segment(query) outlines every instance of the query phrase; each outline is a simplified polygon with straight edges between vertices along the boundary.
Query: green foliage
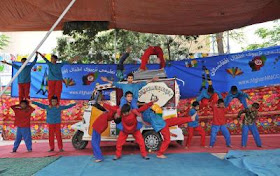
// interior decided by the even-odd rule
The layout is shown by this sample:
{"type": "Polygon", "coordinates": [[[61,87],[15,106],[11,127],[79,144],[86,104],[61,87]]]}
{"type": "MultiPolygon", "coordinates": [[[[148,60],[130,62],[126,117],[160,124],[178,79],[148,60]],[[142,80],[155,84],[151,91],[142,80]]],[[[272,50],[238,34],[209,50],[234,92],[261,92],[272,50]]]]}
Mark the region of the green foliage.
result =
{"type": "Polygon", "coordinates": [[[276,25],[274,25],[272,29],[266,28],[261,28],[255,31],[255,34],[259,37],[264,40],[264,42],[259,44],[257,43],[252,44],[248,45],[245,49],[244,47],[243,50],[252,50],[262,48],[279,45],[280,43],[280,26],[279,21],[276,21],[276,25]]]}
{"type": "Polygon", "coordinates": [[[0,50],[4,48],[4,47],[8,45],[9,41],[9,37],[4,35],[0,35],[0,50]]]}
{"type": "MultiPolygon", "coordinates": [[[[198,36],[176,36],[152,34],[143,33],[135,32],[124,30],[117,29],[113,30],[108,30],[108,22],[71,22],[65,24],[63,33],[67,36],[62,37],[58,39],[58,45],[54,51],[59,55],[62,60],[67,60],[76,56],[80,56],[80,62],[85,63],[113,63],[115,60],[114,56],[118,53],[120,54],[124,52],[128,46],[132,46],[132,50],[133,49],[127,62],[133,62],[133,58],[140,58],[145,50],[149,45],[154,46],[158,45],[162,47],[166,56],[171,60],[180,57],[188,55],[188,48],[186,43],[190,41],[197,41],[198,36]]],[[[151,57],[151,60],[156,59],[156,57],[151,57]]]]}

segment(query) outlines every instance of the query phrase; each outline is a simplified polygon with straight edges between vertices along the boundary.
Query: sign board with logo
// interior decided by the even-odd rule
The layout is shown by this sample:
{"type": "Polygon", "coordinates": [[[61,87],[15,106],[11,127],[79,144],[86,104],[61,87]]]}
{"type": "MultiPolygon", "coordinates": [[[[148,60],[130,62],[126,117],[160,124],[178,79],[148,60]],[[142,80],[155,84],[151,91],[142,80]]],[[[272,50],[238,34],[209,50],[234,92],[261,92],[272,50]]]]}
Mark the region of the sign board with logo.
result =
{"type": "Polygon", "coordinates": [[[148,84],[141,89],[138,94],[139,96],[138,100],[141,102],[145,102],[147,103],[154,99],[158,99],[159,100],[155,103],[162,107],[175,107],[176,105],[175,89],[176,79],[162,79],[157,82],[153,82],[148,84]]]}

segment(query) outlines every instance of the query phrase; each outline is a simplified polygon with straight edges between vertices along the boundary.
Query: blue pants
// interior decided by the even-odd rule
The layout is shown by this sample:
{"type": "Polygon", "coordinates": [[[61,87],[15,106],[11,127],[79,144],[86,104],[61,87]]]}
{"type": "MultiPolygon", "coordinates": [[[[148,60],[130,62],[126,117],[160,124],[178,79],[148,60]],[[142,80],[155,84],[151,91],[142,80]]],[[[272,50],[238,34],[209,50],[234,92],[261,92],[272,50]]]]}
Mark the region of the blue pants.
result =
{"type": "Polygon", "coordinates": [[[226,145],[228,146],[232,145],[231,144],[230,134],[226,126],[224,125],[212,125],[211,130],[210,142],[210,146],[213,146],[214,145],[216,141],[216,137],[218,132],[221,131],[226,141],[226,145]]]}
{"type": "Polygon", "coordinates": [[[96,160],[103,160],[103,156],[100,148],[101,134],[100,134],[96,131],[93,129],[92,135],[92,139],[91,141],[93,153],[95,157],[96,160]]]}
{"type": "Polygon", "coordinates": [[[260,137],[256,124],[251,124],[253,125],[243,125],[242,128],[242,146],[247,146],[248,132],[250,130],[254,138],[255,142],[258,147],[262,146],[262,145],[260,137]]]}
{"type": "Polygon", "coordinates": [[[16,139],[15,140],[14,144],[13,151],[17,151],[18,148],[21,142],[21,141],[23,137],[23,141],[24,140],[28,151],[31,151],[32,149],[32,143],[31,132],[30,127],[26,127],[22,128],[23,127],[17,127],[16,139]]]}
{"type": "MultiPolygon", "coordinates": [[[[248,108],[247,101],[245,96],[241,96],[237,97],[237,98],[243,106],[244,108],[248,108]]],[[[225,105],[227,108],[229,104],[234,98],[232,96],[227,96],[225,99],[225,105]]]]}

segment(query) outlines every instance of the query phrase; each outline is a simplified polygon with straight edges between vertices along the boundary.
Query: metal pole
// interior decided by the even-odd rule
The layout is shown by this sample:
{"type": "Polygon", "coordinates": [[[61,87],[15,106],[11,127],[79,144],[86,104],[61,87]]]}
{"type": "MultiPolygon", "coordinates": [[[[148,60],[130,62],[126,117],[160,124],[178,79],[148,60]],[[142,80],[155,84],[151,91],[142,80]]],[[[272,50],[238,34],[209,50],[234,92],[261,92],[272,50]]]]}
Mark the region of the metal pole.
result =
{"type": "Polygon", "coordinates": [[[62,13],[55,23],[53,25],[49,31],[47,32],[45,36],[38,45],[29,56],[25,62],[16,73],[14,76],[1,92],[0,94],[0,98],[3,94],[12,83],[18,76],[28,63],[34,55],[35,53],[41,46],[49,36],[65,15],[69,10],[75,2],[77,0],[72,0],[66,8],[62,13]]]}

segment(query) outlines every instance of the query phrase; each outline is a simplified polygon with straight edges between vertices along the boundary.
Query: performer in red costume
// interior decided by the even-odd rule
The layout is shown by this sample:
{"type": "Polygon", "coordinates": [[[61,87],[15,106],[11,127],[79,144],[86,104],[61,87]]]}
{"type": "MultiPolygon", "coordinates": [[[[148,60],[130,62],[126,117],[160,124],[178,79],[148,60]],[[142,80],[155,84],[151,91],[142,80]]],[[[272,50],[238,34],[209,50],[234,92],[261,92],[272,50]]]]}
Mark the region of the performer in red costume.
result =
{"type": "Polygon", "coordinates": [[[140,70],[142,70],[142,71],[147,69],[146,66],[148,62],[150,55],[157,55],[157,56],[160,60],[160,69],[163,69],[164,68],[166,63],[165,62],[164,58],[163,57],[163,53],[162,49],[158,46],[149,46],[145,51],[143,56],[141,58],[141,63],[140,70]]]}
{"type": "Polygon", "coordinates": [[[106,130],[108,126],[108,122],[112,120],[116,120],[115,115],[118,109],[118,106],[111,106],[108,104],[104,103],[103,106],[107,111],[106,111],[99,116],[94,122],[92,126],[93,130],[92,131],[92,139],[91,141],[93,153],[95,157],[95,162],[100,162],[104,159],[100,148],[101,134],[106,130]]]}
{"type": "Polygon", "coordinates": [[[140,131],[140,130],[137,129],[137,116],[141,116],[141,112],[145,111],[146,110],[153,105],[153,102],[149,102],[151,103],[144,104],[141,108],[131,110],[131,109],[130,105],[126,104],[121,108],[121,115],[122,119],[123,129],[124,130],[120,131],[119,136],[117,140],[116,149],[116,155],[114,159],[115,160],[119,159],[121,157],[122,153],[122,146],[124,145],[129,134],[132,134],[139,146],[142,157],[147,160],[150,158],[148,157],[147,156],[147,152],[145,148],[145,145],[144,140],[140,131]]]}

